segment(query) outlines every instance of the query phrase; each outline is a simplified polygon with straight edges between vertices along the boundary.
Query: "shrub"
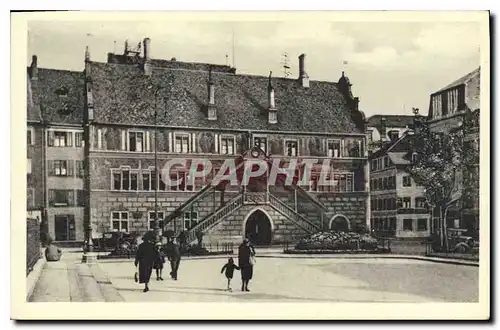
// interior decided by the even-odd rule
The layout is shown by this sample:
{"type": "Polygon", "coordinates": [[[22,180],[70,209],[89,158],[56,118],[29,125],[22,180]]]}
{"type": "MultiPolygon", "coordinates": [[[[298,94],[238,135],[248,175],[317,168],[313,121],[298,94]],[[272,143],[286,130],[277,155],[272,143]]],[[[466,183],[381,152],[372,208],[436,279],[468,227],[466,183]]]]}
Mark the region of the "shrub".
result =
{"type": "Polygon", "coordinates": [[[296,244],[295,249],[300,250],[377,250],[377,240],[370,236],[365,234],[360,234],[353,232],[325,231],[327,232],[319,232],[302,239],[296,244]]]}

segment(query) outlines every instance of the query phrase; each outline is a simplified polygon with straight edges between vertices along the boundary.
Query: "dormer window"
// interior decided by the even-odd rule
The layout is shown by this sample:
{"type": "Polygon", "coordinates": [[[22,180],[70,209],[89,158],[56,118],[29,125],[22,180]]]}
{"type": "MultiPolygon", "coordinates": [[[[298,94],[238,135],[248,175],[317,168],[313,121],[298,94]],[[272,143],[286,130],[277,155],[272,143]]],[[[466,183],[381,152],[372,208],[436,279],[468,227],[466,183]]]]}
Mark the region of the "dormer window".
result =
{"type": "Polygon", "coordinates": [[[340,151],[341,149],[341,141],[339,140],[328,140],[327,145],[328,143],[328,147],[327,156],[333,158],[339,158],[341,155],[340,151]]]}
{"type": "Polygon", "coordinates": [[[59,88],[54,92],[61,98],[66,98],[68,94],[69,90],[65,87],[61,87],[59,88]]]}
{"type": "Polygon", "coordinates": [[[175,134],[175,152],[178,153],[189,153],[190,139],[190,135],[188,134],[175,134]]]}

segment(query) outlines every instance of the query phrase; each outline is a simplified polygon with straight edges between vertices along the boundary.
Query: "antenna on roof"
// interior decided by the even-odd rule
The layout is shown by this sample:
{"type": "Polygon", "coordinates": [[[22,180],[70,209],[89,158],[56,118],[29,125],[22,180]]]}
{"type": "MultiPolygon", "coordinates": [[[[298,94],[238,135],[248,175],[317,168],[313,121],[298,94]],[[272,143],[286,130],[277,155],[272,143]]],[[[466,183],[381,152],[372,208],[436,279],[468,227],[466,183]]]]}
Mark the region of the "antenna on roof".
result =
{"type": "Polygon", "coordinates": [[[234,69],[235,65],[235,32],[234,27],[233,25],[232,34],[232,63],[233,61],[232,66],[234,69]]]}
{"type": "Polygon", "coordinates": [[[281,63],[284,71],[284,77],[287,78],[289,77],[291,73],[290,72],[290,68],[289,64],[288,53],[286,52],[282,54],[283,59],[281,63]]]}

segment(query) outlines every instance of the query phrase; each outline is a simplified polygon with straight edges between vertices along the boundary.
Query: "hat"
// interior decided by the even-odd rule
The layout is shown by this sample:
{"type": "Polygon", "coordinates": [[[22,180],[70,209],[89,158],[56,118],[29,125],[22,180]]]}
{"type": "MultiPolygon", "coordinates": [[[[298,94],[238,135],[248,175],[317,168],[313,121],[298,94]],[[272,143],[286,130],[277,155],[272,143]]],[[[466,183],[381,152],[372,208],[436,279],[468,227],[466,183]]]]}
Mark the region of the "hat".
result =
{"type": "Polygon", "coordinates": [[[249,239],[248,238],[244,238],[243,241],[243,243],[248,243],[249,241],[249,239]]]}

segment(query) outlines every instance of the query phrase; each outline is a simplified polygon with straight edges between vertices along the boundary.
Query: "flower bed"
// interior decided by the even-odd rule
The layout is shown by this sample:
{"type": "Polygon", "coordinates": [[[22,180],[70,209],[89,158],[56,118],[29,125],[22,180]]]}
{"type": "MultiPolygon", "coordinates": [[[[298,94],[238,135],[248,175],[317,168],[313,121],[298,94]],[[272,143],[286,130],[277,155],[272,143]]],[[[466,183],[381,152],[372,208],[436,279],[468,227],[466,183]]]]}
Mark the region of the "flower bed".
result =
{"type": "Polygon", "coordinates": [[[378,248],[378,241],[374,238],[368,235],[364,235],[352,232],[346,232],[329,231],[325,232],[320,232],[304,238],[297,243],[293,251],[298,253],[303,252],[310,253],[314,251],[316,253],[345,253],[360,252],[364,253],[371,252],[381,252],[378,248]]]}

